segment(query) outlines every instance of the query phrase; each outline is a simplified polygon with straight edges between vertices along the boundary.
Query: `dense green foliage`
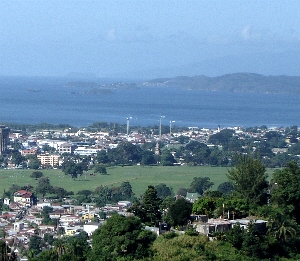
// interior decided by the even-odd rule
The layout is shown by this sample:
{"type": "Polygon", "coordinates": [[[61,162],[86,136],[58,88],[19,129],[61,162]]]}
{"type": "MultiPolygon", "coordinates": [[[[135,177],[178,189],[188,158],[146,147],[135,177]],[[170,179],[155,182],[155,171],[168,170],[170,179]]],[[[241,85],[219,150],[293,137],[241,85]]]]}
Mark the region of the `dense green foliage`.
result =
{"type": "Polygon", "coordinates": [[[190,216],[192,212],[192,203],[189,202],[183,198],[179,198],[169,206],[168,213],[172,226],[176,227],[177,226],[182,226],[187,225],[188,221],[189,219],[190,221],[190,216]]]}
{"type": "Polygon", "coordinates": [[[228,178],[232,183],[234,187],[235,191],[239,197],[245,199],[249,205],[254,204],[262,205],[266,204],[268,195],[267,193],[268,187],[268,183],[266,179],[267,177],[265,167],[260,161],[247,156],[240,156],[237,160],[236,167],[228,171],[228,178]]]}
{"type": "Polygon", "coordinates": [[[284,212],[284,214],[296,219],[297,222],[300,223],[300,167],[294,162],[290,162],[285,169],[275,171],[273,178],[271,182],[271,201],[278,204],[278,205],[284,212]]]}
{"type": "Polygon", "coordinates": [[[131,212],[141,219],[142,222],[150,226],[157,225],[161,219],[162,215],[160,208],[161,200],[162,199],[158,198],[156,189],[152,186],[148,186],[148,188],[143,195],[141,200],[137,200],[129,210],[131,212]]]}
{"type": "Polygon", "coordinates": [[[92,250],[88,260],[92,261],[111,260],[141,260],[152,255],[152,252],[150,248],[151,243],[156,239],[156,235],[151,232],[144,229],[139,218],[135,217],[125,217],[117,215],[114,215],[108,219],[104,225],[93,234],[92,239],[92,250]]]}
{"type": "Polygon", "coordinates": [[[201,195],[208,189],[212,187],[214,183],[210,181],[210,178],[208,177],[194,177],[192,182],[190,186],[190,191],[192,192],[196,192],[200,194],[201,195]]]}
{"type": "Polygon", "coordinates": [[[88,170],[88,162],[86,161],[78,162],[78,163],[73,159],[70,157],[69,157],[65,159],[61,167],[63,171],[66,175],[69,175],[74,179],[78,177],[78,175],[82,175],[84,170],[85,171],[88,170]]]}

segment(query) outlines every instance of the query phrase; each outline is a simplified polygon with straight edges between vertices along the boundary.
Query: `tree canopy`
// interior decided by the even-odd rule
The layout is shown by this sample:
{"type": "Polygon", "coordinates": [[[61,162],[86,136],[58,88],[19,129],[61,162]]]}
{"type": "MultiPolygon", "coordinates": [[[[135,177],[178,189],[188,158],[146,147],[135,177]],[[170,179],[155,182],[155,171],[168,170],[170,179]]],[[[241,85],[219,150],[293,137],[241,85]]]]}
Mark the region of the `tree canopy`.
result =
{"type": "Polygon", "coordinates": [[[299,201],[300,203],[300,168],[295,161],[288,163],[287,167],[280,170],[275,171],[272,179],[270,188],[271,192],[271,201],[277,203],[279,207],[283,210],[285,214],[290,216],[296,218],[297,222],[300,223],[300,206],[299,201]]]}
{"type": "Polygon", "coordinates": [[[43,176],[43,173],[40,171],[36,171],[32,172],[33,173],[29,176],[32,178],[38,179],[39,178],[43,176]]]}
{"type": "Polygon", "coordinates": [[[239,156],[236,163],[235,167],[229,170],[227,175],[230,181],[231,181],[238,196],[245,199],[249,205],[254,204],[262,205],[267,202],[268,192],[268,183],[266,179],[267,178],[265,166],[258,160],[252,158],[248,156],[239,156]]]}
{"type": "Polygon", "coordinates": [[[192,182],[190,186],[190,191],[192,192],[196,192],[200,194],[201,195],[208,189],[213,186],[214,183],[210,181],[210,178],[208,177],[194,177],[192,182]]]}
{"type": "Polygon", "coordinates": [[[192,212],[192,203],[191,203],[183,198],[180,198],[178,199],[170,205],[168,213],[171,219],[171,222],[173,226],[182,226],[186,225],[189,219],[192,212]]]}
{"type": "Polygon", "coordinates": [[[158,198],[157,193],[157,192],[154,186],[148,186],[148,188],[143,195],[141,201],[137,200],[129,210],[131,212],[141,219],[141,221],[148,225],[158,225],[161,219],[162,214],[160,210],[160,207],[161,199],[158,198]]]}
{"type": "Polygon", "coordinates": [[[92,261],[97,260],[140,260],[151,256],[152,254],[149,247],[156,238],[156,235],[152,232],[144,229],[139,218],[131,216],[132,217],[126,217],[118,215],[114,215],[106,221],[106,223],[93,233],[92,240],[92,249],[91,254],[88,260],[92,261]]]}

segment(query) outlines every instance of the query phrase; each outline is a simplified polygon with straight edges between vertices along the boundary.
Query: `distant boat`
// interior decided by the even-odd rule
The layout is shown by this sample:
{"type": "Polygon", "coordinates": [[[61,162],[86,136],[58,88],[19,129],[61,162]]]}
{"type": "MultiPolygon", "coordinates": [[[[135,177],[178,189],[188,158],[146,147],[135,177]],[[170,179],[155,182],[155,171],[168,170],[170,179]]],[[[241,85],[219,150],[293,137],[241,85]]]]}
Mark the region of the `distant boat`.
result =
{"type": "Polygon", "coordinates": [[[38,89],[26,89],[27,92],[40,92],[42,90],[38,89]]]}

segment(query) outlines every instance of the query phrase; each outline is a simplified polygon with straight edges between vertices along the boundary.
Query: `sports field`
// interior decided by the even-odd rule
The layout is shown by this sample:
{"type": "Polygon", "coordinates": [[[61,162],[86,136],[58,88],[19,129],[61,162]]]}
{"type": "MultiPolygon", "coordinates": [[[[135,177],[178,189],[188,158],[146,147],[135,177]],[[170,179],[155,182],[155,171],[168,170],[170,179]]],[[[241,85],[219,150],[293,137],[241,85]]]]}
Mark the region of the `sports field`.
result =
{"type": "MultiPolygon", "coordinates": [[[[111,167],[107,168],[108,175],[95,174],[95,176],[90,175],[93,171],[89,171],[80,176],[76,180],[72,180],[70,176],[66,175],[60,170],[41,170],[44,176],[49,177],[52,186],[57,186],[62,187],[67,190],[76,192],[84,189],[93,190],[100,185],[116,187],[125,181],[129,181],[133,188],[133,192],[138,196],[142,194],[146,190],[148,185],[157,185],[164,182],[167,186],[172,187],[175,193],[180,187],[187,188],[189,187],[194,177],[209,177],[214,184],[213,189],[217,189],[218,185],[223,182],[228,181],[227,176],[228,168],[224,167],[196,166],[198,167],[184,166],[174,166],[170,167],[164,166],[129,166],[119,167],[111,167]]],[[[13,184],[21,186],[27,185],[29,184],[35,187],[38,181],[29,177],[33,170],[0,169],[0,198],[4,190],[9,188],[13,184]]]]}

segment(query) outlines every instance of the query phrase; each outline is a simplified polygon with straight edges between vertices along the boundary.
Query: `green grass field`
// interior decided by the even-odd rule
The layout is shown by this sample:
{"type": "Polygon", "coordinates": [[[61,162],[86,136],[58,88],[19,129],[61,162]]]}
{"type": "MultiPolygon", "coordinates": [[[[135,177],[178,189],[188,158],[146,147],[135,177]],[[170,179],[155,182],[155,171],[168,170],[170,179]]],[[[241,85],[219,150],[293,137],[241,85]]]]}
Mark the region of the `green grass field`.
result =
{"type": "MultiPolygon", "coordinates": [[[[189,187],[194,177],[209,177],[214,184],[213,189],[217,189],[218,185],[223,182],[228,181],[226,174],[227,174],[228,168],[222,167],[198,166],[197,167],[181,166],[165,167],[167,166],[129,166],[121,167],[111,167],[107,168],[108,175],[95,174],[95,176],[91,176],[88,174],[93,172],[89,171],[80,176],[74,181],[60,170],[42,170],[43,174],[49,178],[52,186],[57,186],[65,188],[67,190],[76,192],[84,189],[93,190],[100,185],[116,187],[125,181],[129,181],[133,188],[133,192],[138,196],[144,193],[148,185],[157,185],[164,182],[167,186],[172,187],[175,193],[180,187],[187,188],[189,187]]],[[[37,181],[29,176],[34,170],[14,170],[16,169],[7,170],[1,169],[0,172],[0,197],[4,190],[9,188],[12,184],[16,184],[20,186],[28,185],[29,184],[35,187],[37,185],[37,181]]]]}

